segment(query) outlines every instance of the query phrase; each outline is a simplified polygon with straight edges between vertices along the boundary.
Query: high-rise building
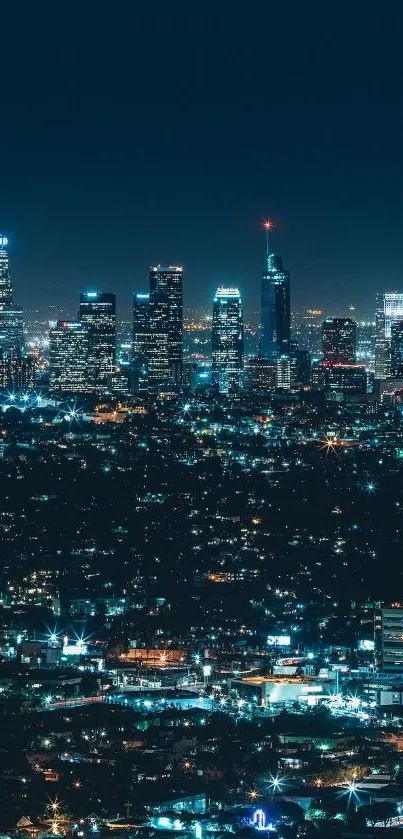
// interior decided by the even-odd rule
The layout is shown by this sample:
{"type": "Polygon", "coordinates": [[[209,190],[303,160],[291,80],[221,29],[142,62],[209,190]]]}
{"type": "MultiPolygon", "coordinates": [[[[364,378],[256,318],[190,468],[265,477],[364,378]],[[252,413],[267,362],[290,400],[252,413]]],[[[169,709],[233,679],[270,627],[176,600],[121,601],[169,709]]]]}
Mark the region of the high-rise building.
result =
{"type": "Polygon", "coordinates": [[[181,379],[183,362],[183,266],[165,266],[157,265],[150,268],[150,300],[152,300],[155,294],[165,294],[167,301],[168,337],[169,364],[172,378],[175,383],[179,383],[181,379]]]}
{"type": "Polygon", "coordinates": [[[356,322],[350,318],[327,318],[322,325],[322,344],[323,360],[327,362],[339,364],[354,364],[356,360],[357,328],[356,322]]]}
{"type": "Polygon", "coordinates": [[[403,672],[403,608],[388,608],[375,610],[375,624],[374,628],[375,650],[375,658],[378,669],[382,672],[403,672]]]}
{"type": "Polygon", "coordinates": [[[27,390],[35,388],[36,380],[35,358],[28,356],[23,357],[17,349],[10,349],[0,360],[0,389],[22,389],[27,390]]]}
{"type": "Polygon", "coordinates": [[[403,379],[403,319],[401,320],[397,320],[392,323],[391,330],[391,366],[390,373],[392,378],[403,379]]]}
{"type": "Polygon", "coordinates": [[[23,312],[22,308],[13,304],[12,286],[9,266],[8,239],[0,234],[0,354],[4,357],[8,354],[10,350],[16,351],[22,356],[25,352],[25,344],[23,326],[23,312]]]}
{"type": "Polygon", "coordinates": [[[135,293],[133,300],[133,337],[132,368],[133,390],[169,388],[173,382],[169,340],[169,303],[167,293],[155,291],[151,294],[145,293],[135,293]]]}
{"type": "Polygon", "coordinates": [[[148,382],[147,348],[150,339],[149,330],[149,305],[150,297],[149,293],[142,292],[138,292],[133,295],[133,330],[132,353],[132,373],[131,378],[133,391],[136,392],[147,388],[148,382]]]}
{"type": "Polygon", "coordinates": [[[21,307],[9,303],[4,305],[0,305],[0,353],[6,353],[11,349],[16,350],[23,356],[25,348],[25,343],[23,325],[23,311],[21,307]]]}
{"type": "Polygon", "coordinates": [[[149,331],[146,349],[148,388],[153,389],[169,388],[174,380],[172,373],[172,361],[169,326],[169,318],[170,304],[167,293],[162,292],[155,292],[150,296],[149,311],[149,331]]]}
{"type": "Polygon", "coordinates": [[[377,298],[375,336],[375,375],[377,379],[385,379],[390,377],[391,373],[391,334],[392,324],[394,321],[403,319],[403,293],[397,292],[389,292],[387,293],[378,293],[377,298]]]}
{"type": "Polygon", "coordinates": [[[250,358],[245,361],[244,374],[244,386],[252,390],[263,390],[274,389],[276,385],[276,365],[266,359],[257,358],[250,358]]]}
{"type": "Polygon", "coordinates": [[[243,363],[243,317],[241,296],[238,288],[229,288],[219,287],[214,298],[212,330],[212,384],[221,393],[227,393],[237,389],[241,384],[241,379],[243,363]]]}
{"type": "Polygon", "coordinates": [[[115,370],[116,360],[116,294],[109,292],[88,291],[80,294],[79,320],[88,330],[88,359],[87,372],[89,389],[97,390],[105,387],[108,379],[115,370]]]}
{"type": "Polygon", "coordinates": [[[280,357],[288,356],[290,352],[291,328],[290,301],[290,272],[284,269],[281,257],[271,251],[269,234],[272,228],[271,222],[266,222],[264,226],[267,235],[266,256],[266,267],[261,276],[261,319],[260,342],[260,356],[275,364],[280,357]]]}
{"type": "Polygon", "coordinates": [[[12,302],[12,287],[9,266],[8,243],[8,239],[4,236],[0,234],[0,305],[10,305],[12,302]]]}
{"type": "Polygon", "coordinates": [[[328,391],[338,392],[348,394],[366,394],[368,391],[368,374],[365,366],[356,364],[334,364],[323,361],[319,366],[323,377],[322,381],[324,389],[328,391]]]}
{"type": "Polygon", "coordinates": [[[289,355],[285,355],[278,358],[276,364],[276,388],[280,390],[290,390],[291,386],[291,360],[289,355]]]}
{"type": "Polygon", "coordinates": [[[58,321],[56,326],[50,330],[50,390],[71,393],[84,392],[88,390],[88,368],[89,340],[87,327],[83,323],[76,321],[58,321]]]}

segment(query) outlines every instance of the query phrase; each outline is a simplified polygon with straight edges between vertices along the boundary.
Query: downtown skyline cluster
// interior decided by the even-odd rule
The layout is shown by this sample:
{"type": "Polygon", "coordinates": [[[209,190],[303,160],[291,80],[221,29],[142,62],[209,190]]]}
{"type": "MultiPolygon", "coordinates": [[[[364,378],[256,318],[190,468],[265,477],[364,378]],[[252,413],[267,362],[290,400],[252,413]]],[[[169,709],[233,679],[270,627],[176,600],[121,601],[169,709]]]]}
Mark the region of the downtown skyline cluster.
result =
{"type": "MultiPolygon", "coordinates": [[[[300,388],[345,393],[375,394],[374,399],[393,392],[403,383],[403,292],[378,292],[373,333],[361,335],[361,324],[348,317],[323,318],[321,310],[308,310],[299,324],[291,312],[291,277],[272,245],[273,222],[267,219],[262,226],[266,236],[265,264],[260,278],[260,324],[255,340],[246,347],[242,293],[236,286],[218,286],[213,302],[210,340],[204,342],[205,354],[195,353],[184,342],[186,336],[183,305],[184,268],[180,265],[155,265],[150,267],[148,288],[133,293],[131,339],[124,356],[117,345],[116,292],[88,290],[80,293],[77,318],[57,320],[50,324],[48,351],[41,382],[53,393],[120,394],[124,396],[149,391],[190,389],[210,385],[220,394],[235,395],[241,389],[274,389],[287,391],[300,388]]],[[[22,308],[14,303],[7,236],[0,236],[0,338],[2,387],[33,388],[36,384],[36,367],[33,355],[26,343],[22,308]]],[[[206,320],[205,333],[210,328],[206,320]]]]}

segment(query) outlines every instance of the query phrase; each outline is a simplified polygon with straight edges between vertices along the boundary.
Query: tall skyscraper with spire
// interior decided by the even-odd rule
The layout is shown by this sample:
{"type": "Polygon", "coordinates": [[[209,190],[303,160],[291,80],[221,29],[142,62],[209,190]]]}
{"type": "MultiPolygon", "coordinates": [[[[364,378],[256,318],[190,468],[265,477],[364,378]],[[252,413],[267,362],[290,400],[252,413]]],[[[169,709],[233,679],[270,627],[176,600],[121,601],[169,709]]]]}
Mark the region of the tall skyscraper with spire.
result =
{"type": "Polygon", "coordinates": [[[268,360],[275,365],[280,358],[290,355],[291,326],[290,307],[290,272],[284,269],[281,257],[274,253],[271,246],[271,233],[274,228],[274,223],[270,220],[263,222],[263,228],[266,232],[266,266],[261,277],[261,318],[260,341],[260,357],[268,360]]]}

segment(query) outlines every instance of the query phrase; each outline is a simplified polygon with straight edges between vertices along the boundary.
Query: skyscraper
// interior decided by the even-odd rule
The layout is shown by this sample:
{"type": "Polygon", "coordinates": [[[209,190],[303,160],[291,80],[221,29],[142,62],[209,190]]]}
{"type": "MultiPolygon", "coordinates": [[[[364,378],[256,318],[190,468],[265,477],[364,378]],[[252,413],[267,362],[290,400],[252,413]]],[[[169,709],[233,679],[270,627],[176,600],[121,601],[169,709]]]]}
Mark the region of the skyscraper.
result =
{"type": "Polygon", "coordinates": [[[133,332],[132,373],[134,390],[169,388],[172,383],[171,367],[169,352],[169,306],[167,293],[155,291],[151,294],[145,293],[135,293],[133,299],[133,332]]]}
{"type": "Polygon", "coordinates": [[[0,234],[0,305],[8,305],[12,303],[12,287],[9,266],[8,243],[8,239],[4,236],[0,234]]]}
{"type": "Polygon", "coordinates": [[[149,329],[146,349],[148,388],[153,389],[169,388],[172,384],[174,379],[172,373],[172,347],[170,343],[169,320],[170,304],[167,293],[162,292],[155,292],[150,295],[149,310],[149,329]]]}
{"type": "Polygon", "coordinates": [[[150,268],[150,302],[155,294],[166,294],[167,300],[168,340],[169,364],[172,378],[174,382],[179,383],[181,379],[183,359],[183,266],[165,266],[157,265],[150,268]]]}
{"type": "Polygon", "coordinates": [[[23,325],[23,312],[22,308],[11,303],[0,305],[0,351],[3,355],[11,350],[17,350],[20,355],[24,355],[25,343],[23,325]]]}
{"type": "Polygon", "coordinates": [[[403,379],[403,319],[392,322],[391,328],[391,366],[390,373],[392,378],[403,379]]]}
{"type": "Polygon", "coordinates": [[[147,387],[148,381],[147,347],[149,340],[149,303],[150,297],[149,293],[142,292],[138,292],[133,294],[133,330],[132,353],[132,380],[133,390],[136,392],[147,387]]]}
{"type": "Polygon", "coordinates": [[[88,370],[89,340],[87,327],[79,321],[58,321],[56,326],[50,330],[50,390],[71,393],[84,392],[88,390],[88,370]]]}
{"type": "Polygon", "coordinates": [[[212,332],[212,378],[213,386],[221,393],[227,393],[237,389],[241,383],[241,376],[243,364],[243,317],[241,296],[238,288],[229,288],[219,287],[214,298],[212,332]]]}
{"type": "Polygon", "coordinates": [[[22,357],[25,351],[25,344],[23,326],[23,312],[22,308],[13,304],[12,285],[9,266],[8,241],[6,237],[0,235],[0,354],[4,359],[11,350],[18,352],[22,357]]]}
{"type": "Polygon", "coordinates": [[[327,362],[339,364],[354,364],[356,361],[357,324],[350,318],[327,318],[322,325],[322,344],[323,360],[327,362]]]}
{"type": "Polygon", "coordinates": [[[105,387],[108,377],[115,371],[116,355],[116,297],[115,293],[105,292],[100,293],[93,291],[89,291],[80,294],[79,320],[88,330],[88,362],[87,371],[89,388],[96,390],[105,387]]]}
{"type": "Polygon", "coordinates": [[[395,292],[389,292],[387,293],[378,293],[377,298],[375,336],[375,375],[377,379],[382,379],[389,378],[391,373],[391,334],[392,324],[394,321],[403,319],[403,293],[395,292]]]}
{"type": "Polygon", "coordinates": [[[260,342],[260,356],[274,363],[282,356],[288,356],[290,352],[291,325],[290,306],[290,272],[284,269],[281,257],[275,254],[271,250],[269,234],[272,228],[272,222],[265,222],[264,226],[267,235],[266,248],[266,267],[261,276],[261,319],[260,342]]]}

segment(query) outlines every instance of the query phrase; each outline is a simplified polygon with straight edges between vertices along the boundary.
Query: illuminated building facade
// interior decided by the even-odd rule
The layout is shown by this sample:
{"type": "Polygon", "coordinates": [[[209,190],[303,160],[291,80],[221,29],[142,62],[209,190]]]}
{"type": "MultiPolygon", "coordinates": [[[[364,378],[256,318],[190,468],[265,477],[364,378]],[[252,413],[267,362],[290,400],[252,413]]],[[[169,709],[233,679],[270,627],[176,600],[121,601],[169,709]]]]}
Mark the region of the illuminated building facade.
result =
{"type": "Polygon", "coordinates": [[[0,235],[0,306],[9,305],[12,303],[12,287],[9,266],[8,239],[4,236],[0,235]]]}
{"type": "Polygon", "coordinates": [[[167,307],[167,322],[168,350],[170,373],[172,380],[176,383],[181,382],[183,360],[183,266],[164,266],[159,265],[150,267],[150,303],[156,295],[166,295],[167,307]]]}
{"type": "Polygon", "coordinates": [[[87,381],[88,389],[96,390],[105,387],[107,380],[115,371],[116,359],[116,294],[109,292],[101,292],[90,291],[80,294],[79,320],[86,327],[88,334],[88,348],[87,381]]]}
{"type": "Polygon", "coordinates": [[[390,292],[386,293],[378,293],[377,298],[375,336],[375,376],[379,379],[385,379],[391,377],[391,341],[392,325],[394,321],[403,320],[403,293],[395,292],[390,292]]]}
{"type": "Polygon", "coordinates": [[[403,320],[397,320],[392,323],[391,330],[391,378],[403,379],[403,320]]]}
{"type": "Polygon", "coordinates": [[[25,346],[23,323],[23,311],[21,307],[11,304],[0,306],[0,350],[3,354],[15,348],[23,356],[25,346]]]}
{"type": "Polygon", "coordinates": [[[173,384],[169,337],[169,302],[167,293],[154,291],[153,293],[135,293],[133,300],[133,338],[132,367],[133,389],[139,391],[146,389],[157,389],[166,388],[173,384]]]}
{"type": "Polygon", "coordinates": [[[243,363],[243,314],[241,297],[238,288],[217,288],[213,306],[212,339],[212,384],[221,393],[227,393],[240,387],[243,363]]]}
{"type": "Polygon", "coordinates": [[[276,388],[282,390],[290,390],[291,384],[291,361],[289,356],[285,355],[286,356],[281,356],[277,359],[276,368],[276,388]]]}
{"type": "Polygon", "coordinates": [[[365,394],[368,390],[368,375],[365,365],[349,364],[334,364],[323,362],[319,365],[323,376],[323,386],[326,391],[333,391],[343,393],[360,393],[365,394]]]}
{"type": "Polygon", "coordinates": [[[378,669],[382,672],[399,672],[403,671],[403,608],[391,608],[389,609],[380,609],[375,611],[375,656],[378,669]]]}
{"type": "Polygon", "coordinates": [[[281,257],[273,253],[267,253],[267,265],[261,276],[261,319],[260,342],[260,356],[276,364],[278,358],[289,355],[290,349],[291,328],[290,303],[290,271],[284,270],[281,257]]]}
{"type": "Polygon", "coordinates": [[[322,325],[322,352],[324,361],[339,364],[354,364],[356,360],[357,328],[356,322],[350,318],[327,318],[322,325]]]}
{"type": "Polygon", "coordinates": [[[18,350],[11,350],[0,359],[0,388],[12,390],[15,389],[22,389],[27,390],[35,388],[36,378],[35,360],[31,356],[22,357],[18,350]]]}
{"type": "Polygon", "coordinates": [[[265,359],[258,357],[256,358],[252,358],[245,361],[245,378],[244,382],[245,386],[253,390],[257,390],[274,389],[276,385],[276,365],[265,359]]]}
{"type": "Polygon", "coordinates": [[[150,296],[149,311],[149,331],[146,346],[148,388],[159,389],[171,386],[174,380],[172,374],[172,346],[170,342],[169,323],[170,302],[166,293],[155,292],[150,296]]]}
{"type": "Polygon", "coordinates": [[[81,322],[73,321],[58,321],[56,326],[50,330],[50,390],[71,393],[84,392],[88,390],[88,375],[87,371],[89,344],[87,328],[81,322]]]}

